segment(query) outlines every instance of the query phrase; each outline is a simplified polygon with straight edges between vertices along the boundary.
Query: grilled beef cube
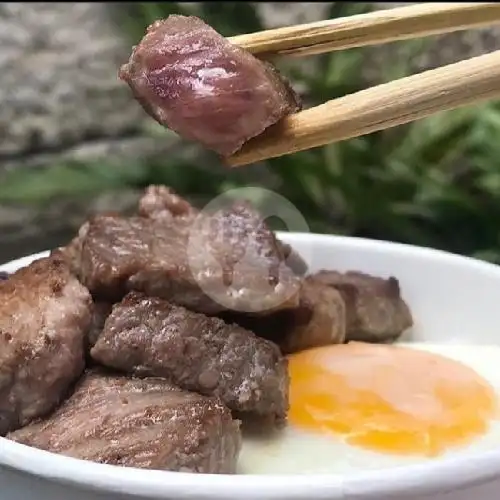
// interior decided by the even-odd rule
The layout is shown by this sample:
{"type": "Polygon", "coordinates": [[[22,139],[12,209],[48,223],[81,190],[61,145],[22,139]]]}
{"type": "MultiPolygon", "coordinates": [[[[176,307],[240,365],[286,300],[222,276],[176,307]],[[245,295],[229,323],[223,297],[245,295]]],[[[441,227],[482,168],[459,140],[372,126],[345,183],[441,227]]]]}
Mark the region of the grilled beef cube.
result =
{"type": "Polygon", "coordinates": [[[171,304],[161,299],[148,297],[136,292],[130,292],[121,303],[114,306],[111,314],[106,321],[103,331],[91,352],[92,358],[100,364],[135,375],[164,377],[184,389],[217,396],[232,410],[276,417],[278,421],[285,418],[288,408],[288,383],[287,362],[275,344],[258,337],[238,326],[226,324],[219,318],[205,316],[171,304]]]}
{"type": "Polygon", "coordinates": [[[283,255],[274,235],[265,225],[257,214],[246,205],[237,204],[231,208],[198,218],[196,225],[188,225],[183,221],[172,221],[167,224],[163,221],[139,217],[126,218],[109,216],[97,216],[90,220],[81,248],[79,277],[97,300],[113,302],[121,299],[128,290],[135,290],[170,300],[198,312],[213,314],[230,309],[266,314],[271,311],[296,307],[299,299],[300,280],[286,264],[283,255]]]}
{"type": "Polygon", "coordinates": [[[394,340],[414,324],[410,309],[401,296],[398,279],[392,277],[385,279],[359,272],[351,271],[344,273],[333,271],[320,271],[313,276],[315,280],[338,290],[342,295],[346,304],[347,325],[346,336],[346,341],[384,342],[394,340]]]}
{"type": "Polygon", "coordinates": [[[79,274],[82,281],[89,289],[97,301],[110,302],[120,301],[126,293],[129,280],[139,274],[143,276],[150,270],[152,286],[156,284],[157,292],[161,287],[164,294],[168,296],[175,292],[187,292],[199,289],[183,266],[186,262],[186,236],[182,228],[177,225],[162,226],[153,221],[136,217],[129,218],[97,215],[88,221],[88,230],[82,242],[81,251],[79,258],[79,274]]]}
{"type": "Polygon", "coordinates": [[[178,220],[181,218],[192,223],[199,213],[197,209],[168,186],[158,185],[149,185],[146,189],[139,201],[138,211],[141,216],[157,220],[171,221],[173,218],[178,220]]]}
{"type": "Polygon", "coordinates": [[[134,47],[128,63],[121,67],[118,76],[129,85],[135,97],[147,113],[162,125],[166,126],[187,139],[195,141],[223,156],[229,156],[241,148],[243,144],[286,116],[301,109],[300,100],[289,84],[271,64],[259,60],[243,49],[232,44],[199,18],[171,15],[167,19],[158,21],[149,26],[145,35],[138,45],[134,47]]]}
{"type": "Polygon", "coordinates": [[[227,321],[233,321],[263,338],[271,340],[278,345],[284,354],[289,354],[311,348],[344,343],[346,333],[346,312],[345,303],[341,294],[336,289],[315,281],[314,278],[309,277],[304,280],[301,291],[299,307],[293,310],[281,311],[264,317],[227,313],[222,317],[227,321]]]}
{"type": "Polygon", "coordinates": [[[279,343],[283,352],[288,354],[312,348],[335,344],[340,344],[345,341],[346,333],[346,309],[344,300],[340,293],[333,288],[316,282],[308,277],[303,283],[299,308],[292,313],[292,321],[290,327],[279,343]]]}
{"type": "Polygon", "coordinates": [[[8,280],[0,282],[0,436],[20,427],[52,410],[66,394],[68,390],[84,370],[84,340],[90,324],[92,301],[89,293],[70,272],[64,260],[55,256],[38,260],[12,274],[8,280]]]}
{"type": "MultiPolygon", "coordinates": [[[[186,224],[186,230],[189,230],[190,224],[194,224],[199,211],[186,200],[180,196],[167,186],[155,185],[150,185],[145,191],[139,202],[139,207],[138,211],[141,216],[161,221],[168,223],[173,221],[178,222],[184,221],[186,224]]],[[[308,271],[308,266],[299,254],[288,244],[276,239],[276,243],[287,265],[299,276],[303,275],[308,271]]]]}
{"type": "Polygon", "coordinates": [[[85,375],[70,398],[50,416],[8,435],[9,439],[30,446],[72,457],[101,463],[149,469],[206,473],[235,473],[237,460],[241,445],[239,422],[233,421],[230,411],[216,398],[210,398],[178,389],[165,380],[128,378],[92,371],[85,375]]]}

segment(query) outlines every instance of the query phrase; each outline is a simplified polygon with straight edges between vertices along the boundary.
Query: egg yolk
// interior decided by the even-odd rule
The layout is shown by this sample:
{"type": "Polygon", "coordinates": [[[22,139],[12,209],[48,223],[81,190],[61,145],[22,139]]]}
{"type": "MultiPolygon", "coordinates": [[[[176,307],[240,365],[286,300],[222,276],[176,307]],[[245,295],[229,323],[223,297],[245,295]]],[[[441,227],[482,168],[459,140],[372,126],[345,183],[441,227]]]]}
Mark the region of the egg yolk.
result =
{"type": "Polygon", "coordinates": [[[489,421],[497,415],[496,397],[492,387],[473,370],[460,362],[438,355],[415,349],[394,346],[354,343],[325,347],[302,352],[289,357],[290,389],[289,421],[291,425],[325,433],[335,433],[343,436],[348,443],[375,451],[398,454],[417,454],[431,457],[438,455],[449,447],[464,444],[487,431],[489,421]]]}

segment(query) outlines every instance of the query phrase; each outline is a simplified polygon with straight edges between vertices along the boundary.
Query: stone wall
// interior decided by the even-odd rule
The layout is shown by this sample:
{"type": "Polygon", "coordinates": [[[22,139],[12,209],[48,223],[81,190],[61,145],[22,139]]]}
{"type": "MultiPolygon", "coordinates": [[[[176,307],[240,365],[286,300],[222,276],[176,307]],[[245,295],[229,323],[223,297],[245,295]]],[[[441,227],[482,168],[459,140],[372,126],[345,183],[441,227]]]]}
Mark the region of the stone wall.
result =
{"type": "MultiPolygon", "coordinates": [[[[0,173],[20,169],[42,169],[47,165],[70,160],[104,159],[108,162],[128,161],[166,153],[172,146],[173,139],[163,136],[155,138],[144,131],[150,121],[130,95],[128,88],[117,79],[117,68],[128,56],[130,45],[116,25],[106,4],[94,3],[21,3],[5,2],[0,4],[0,173]]],[[[67,239],[87,214],[98,209],[130,208],[135,203],[136,193],[126,192],[103,196],[81,203],[57,200],[43,210],[25,206],[0,206],[0,261],[57,244],[67,239]]],[[[428,51],[415,62],[415,68],[420,69],[450,62],[499,47],[500,32],[488,30],[437,38],[428,51]]],[[[329,3],[312,3],[286,4],[270,3],[257,4],[268,27],[311,21],[322,18],[329,3]]],[[[370,56],[375,75],[383,60],[398,56],[398,43],[389,47],[372,51],[370,56]]],[[[377,4],[384,8],[390,4],[377,4]]]]}
{"type": "MultiPolygon", "coordinates": [[[[154,138],[144,132],[145,126],[149,121],[142,110],[131,97],[127,87],[117,79],[117,69],[128,57],[131,47],[111,18],[111,14],[105,3],[16,3],[6,2],[0,5],[0,175],[7,170],[43,168],[50,165],[74,160],[85,161],[102,158],[109,162],[128,161],[167,151],[170,145],[166,138],[154,138]]],[[[0,261],[31,251],[41,250],[65,240],[86,215],[95,209],[112,207],[127,208],[135,198],[128,193],[120,193],[118,197],[108,195],[81,203],[67,200],[56,200],[48,207],[41,209],[28,206],[0,206],[0,261]]]]}
{"type": "Polygon", "coordinates": [[[159,146],[141,136],[141,126],[145,119],[144,114],[130,98],[128,89],[117,80],[117,68],[126,59],[129,48],[117,28],[111,23],[105,3],[0,3],[0,121],[2,136],[0,143],[0,169],[35,166],[52,161],[59,156],[76,156],[81,158],[108,153],[101,148],[108,143],[112,154],[146,153],[159,146]]]}

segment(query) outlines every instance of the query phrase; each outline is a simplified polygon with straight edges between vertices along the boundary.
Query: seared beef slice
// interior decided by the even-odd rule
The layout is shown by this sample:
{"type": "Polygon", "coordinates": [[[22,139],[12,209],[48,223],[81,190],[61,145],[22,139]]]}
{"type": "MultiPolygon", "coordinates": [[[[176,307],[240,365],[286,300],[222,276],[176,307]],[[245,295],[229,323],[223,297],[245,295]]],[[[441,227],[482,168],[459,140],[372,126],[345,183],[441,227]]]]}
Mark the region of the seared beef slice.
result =
{"type": "Polygon", "coordinates": [[[171,304],[161,299],[149,297],[132,291],[121,303],[114,306],[111,314],[106,321],[103,332],[91,352],[93,359],[103,365],[137,375],[165,377],[181,388],[219,397],[229,408],[243,412],[275,416],[279,420],[285,418],[288,408],[288,382],[287,363],[276,345],[251,333],[236,325],[228,325],[218,318],[205,316],[171,304]]]}
{"type": "Polygon", "coordinates": [[[300,280],[286,264],[282,253],[272,232],[262,222],[257,214],[247,207],[239,206],[198,219],[204,223],[192,228],[183,221],[169,223],[140,217],[126,218],[110,216],[96,216],[90,222],[82,243],[79,273],[82,281],[98,300],[111,302],[122,299],[127,290],[136,290],[173,301],[190,309],[208,314],[215,314],[228,309],[265,313],[269,311],[296,307],[299,299],[300,280]]]}
{"type": "Polygon", "coordinates": [[[131,88],[135,96],[147,113],[160,123],[188,139],[196,141],[223,156],[228,156],[240,149],[244,143],[284,117],[299,110],[301,106],[299,99],[290,86],[270,64],[259,60],[243,49],[232,44],[199,18],[171,15],[167,19],[158,21],[149,26],[144,37],[133,50],[128,63],[121,67],[119,75],[131,88]]]}
{"type": "Polygon", "coordinates": [[[354,271],[343,273],[332,271],[320,271],[313,276],[315,280],[338,290],[342,295],[346,304],[347,323],[346,340],[351,341],[380,342],[393,340],[413,325],[413,321],[410,309],[402,298],[398,280],[393,277],[385,279],[354,271]]]}
{"type": "Polygon", "coordinates": [[[92,302],[89,292],[72,276],[65,262],[54,256],[38,260],[10,276],[8,280],[0,283],[0,435],[25,425],[30,421],[52,410],[66,394],[71,385],[81,374],[84,368],[84,339],[90,324],[92,302]]]}
{"type": "Polygon", "coordinates": [[[163,379],[131,379],[91,371],[82,380],[74,393],[56,412],[45,419],[10,434],[8,438],[23,444],[73,457],[102,463],[150,469],[208,473],[234,473],[241,444],[239,421],[233,421],[229,410],[216,398],[211,398],[179,390],[163,379]]]}

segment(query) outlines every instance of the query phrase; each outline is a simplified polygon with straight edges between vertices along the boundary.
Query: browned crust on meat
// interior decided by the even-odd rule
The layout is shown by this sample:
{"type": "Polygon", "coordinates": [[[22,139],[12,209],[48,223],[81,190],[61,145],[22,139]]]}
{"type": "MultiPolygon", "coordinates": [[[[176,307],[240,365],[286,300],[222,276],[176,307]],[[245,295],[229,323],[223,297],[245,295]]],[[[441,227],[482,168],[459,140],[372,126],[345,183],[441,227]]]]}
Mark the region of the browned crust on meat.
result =
{"type": "Polygon", "coordinates": [[[131,379],[93,370],[83,378],[72,396],[50,417],[8,435],[11,440],[53,452],[100,463],[142,468],[205,473],[234,473],[241,444],[239,421],[233,421],[230,411],[216,398],[210,398],[180,390],[163,379],[131,379]]]}
{"type": "Polygon", "coordinates": [[[342,295],[346,304],[347,326],[346,341],[384,342],[394,340],[414,324],[410,309],[402,297],[398,280],[394,276],[386,279],[355,271],[349,271],[344,273],[323,270],[313,275],[315,280],[338,290],[342,295]]]}
{"type": "Polygon", "coordinates": [[[161,221],[138,217],[121,217],[95,216],[89,222],[89,228],[82,244],[80,278],[96,299],[113,302],[122,298],[128,290],[137,290],[152,296],[158,296],[194,310],[209,314],[215,314],[223,310],[253,308],[257,314],[268,314],[273,310],[294,308],[298,303],[301,282],[285,264],[272,232],[264,226],[256,229],[251,215],[246,217],[245,207],[238,207],[227,216],[223,213],[203,220],[200,231],[192,230],[184,224],[165,224],[161,221]],[[236,266],[235,279],[228,284],[224,280],[225,268],[223,258],[233,258],[241,249],[245,257],[245,264],[236,266]],[[220,229],[234,237],[227,244],[214,236],[220,229]],[[200,257],[194,265],[191,256],[194,251],[200,257]],[[245,237],[243,241],[238,237],[242,232],[245,237]],[[246,234],[248,225],[252,234],[246,234]],[[271,284],[271,278],[277,282],[271,284]]]}
{"type": "Polygon", "coordinates": [[[0,283],[0,435],[21,426],[53,409],[65,395],[70,386],[84,370],[84,337],[90,323],[91,299],[90,294],[71,273],[64,259],[56,256],[40,259],[14,273],[8,280],[0,283]]]}
{"type": "MultiPolygon", "coordinates": [[[[145,190],[138,204],[138,212],[140,216],[166,222],[183,220],[187,224],[193,224],[196,218],[201,213],[191,203],[177,193],[170,187],[162,185],[150,185],[145,190]]],[[[288,267],[294,271],[297,275],[302,276],[307,272],[308,268],[307,264],[298,253],[294,250],[292,246],[276,238],[276,243],[288,267]]]]}
{"type": "Polygon", "coordinates": [[[134,374],[165,377],[184,389],[217,396],[230,408],[236,411],[275,416],[278,420],[285,418],[288,410],[288,379],[287,362],[276,345],[236,325],[229,325],[220,319],[192,312],[160,299],[148,297],[141,293],[130,292],[120,304],[115,305],[111,314],[106,321],[104,329],[90,354],[96,361],[107,366],[134,374]]]}
{"type": "Polygon", "coordinates": [[[312,348],[344,343],[346,335],[346,307],[342,296],[336,289],[317,282],[313,279],[307,277],[302,286],[299,310],[295,312],[292,325],[285,337],[279,344],[283,352],[288,354],[312,348]]]}

